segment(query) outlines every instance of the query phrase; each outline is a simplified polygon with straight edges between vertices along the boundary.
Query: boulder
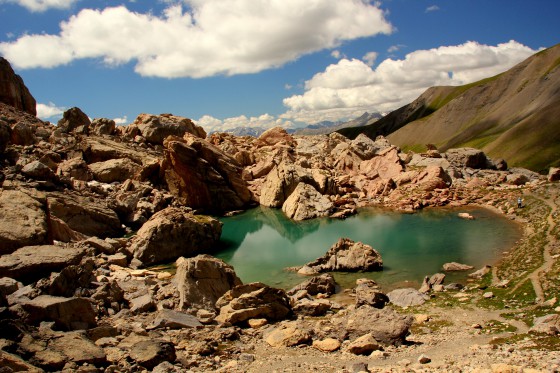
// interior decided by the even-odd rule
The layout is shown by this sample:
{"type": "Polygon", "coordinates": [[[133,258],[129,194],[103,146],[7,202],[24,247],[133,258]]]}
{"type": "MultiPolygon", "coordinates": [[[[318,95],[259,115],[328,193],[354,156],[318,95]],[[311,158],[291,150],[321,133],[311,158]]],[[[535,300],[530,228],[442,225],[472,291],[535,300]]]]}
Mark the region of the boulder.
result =
{"type": "Polygon", "coordinates": [[[96,326],[96,316],[91,303],[88,299],[75,297],[68,298],[46,295],[40,295],[32,300],[20,304],[25,313],[24,317],[25,321],[31,324],[36,325],[43,321],[54,321],[56,327],[62,330],[74,330],[87,329],[96,326]]]}
{"type": "Polygon", "coordinates": [[[59,129],[66,133],[88,134],[89,128],[91,122],[88,116],[80,109],[76,107],[74,107],[67,110],[63,113],[63,117],[58,121],[57,126],[59,129]]]}
{"type": "Polygon", "coordinates": [[[382,346],[377,342],[371,333],[368,333],[352,341],[347,345],[346,350],[347,352],[358,355],[369,355],[374,351],[381,350],[382,346]]]}
{"type": "Polygon", "coordinates": [[[332,304],[328,300],[322,299],[315,300],[308,298],[303,298],[293,302],[292,307],[293,311],[298,315],[313,316],[322,316],[326,314],[332,308],[332,304]]]}
{"type": "Polygon", "coordinates": [[[33,365],[16,355],[0,350],[0,367],[6,368],[5,372],[20,372],[39,373],[43,373],[44,370],[33,365]]]}
{"type": "Polygon", "coordinates": [[[120,221],[116,213],[112,210],[105,206],[104,202],[100,200],[95,200],[75,194],[63,193],[50,193],[47,200],[50,213],[63,221],[73,230],[89,236],[96,236],[101,238],[110,237],[116,237],[122,235],[122,229],[120,221]]]}
{"type": "Polygon", "coordinates": [[[432,191],[438,189],[447,188],[451,183],[451,179],[449,175],[439,166],[428,166],[424,171],[419,174],[415,181],[415,182],[422,190],[427,191],[432,191]]]}
{"type": "Polygon", "coordinates": [[[265,341],[272,347],[292,347],[311,343],[311,333],[296,322],[291,322],[280,326],[276,328],[265,337],[265,341]]]}
{"type": "Polygon", "coordinates": [[[464,168],[483,169],[492,168],[493,162],[488,158],[484,152],[478,149],[470,148],[455,148],[453,149],[449,149],[445,154],[444,152],[444,157],[454,166],[458,168],[464,168]]]}
{"type": "Polygon", "coordinates": [[[290,145],[295,142],[293,136],[287,133],[286,130],[280,127],[275,127],[267,130],[260,135],[259,138],[260,141],[267,145],[275,145],[280,143],[284,143],[290,145]]]}
{"type": "Polygon", "coordinates": [[[420,305],[425,303],[426,300],[429,299],[426,295],[413,288],[405,288],[403,289],[396,289],[388,293],[387,295],[389,299],[390,303],[394,304],[401,307],[407,307],[420,305]]]}
{"type": "Polygon", "coordinates": [[[123,182],[128,179],[134,179],[139,173],[142,167],[128,158],[123,158],[119,159],[113,159],[102,162],[91,163],[88,167],[93,175],[94,179],[104,183],[123,182]]]}
{"type": "Polygon", "coordinates": [[[383,262],[379,253],[370,246],[359,242],[355,242],[347,238],[342,238],[330,248],[325,255],[312,262],[306,264],[306,266],[318,272],[343,271],[355,272],[362,271],[373,271],[382,270],[383,262]]]}
{"type": "Polygon", "coordinates": [[[288,291],[287,294],[291,296],[295,294],[299,291],[304,290],[310,295],[316,295],[320,293],[329,296],[334,294],[336,289],[336,283],[334,278],[331,274],[325,273],[311,278],[297,285],[288,291]]]}
{"type": "Polygon", "coordinates": [[[378,155],[366,161],[361,162],[359,166],[359,170],[361,174],[371,179],[379,177],[383,180],[387,180],[392,179],[400,175],[403,171],[403,170],[396,146],[386,149],[378,155]]]}
{"type": "Polygon", "coordinates": [[[165,139],[169,136],[181,137],[188,133],[200,138],[204,139],[206,134],[203,128],[194,124],[190,119],[169,114],[163,114],[158,116],[149,114],[140,114],[133,123],[138,129],[147,142],[162,145],[165,139]]]}
{"type": "Polygon", "coordinates": [[[534,319],[533,324],[529,331],[532,333],[542,333],[551,335],[555,336],[560,334],[560,315],[556,314],[548,314],[534,319]]]}
{"type": "Polygon", "coordinates": [[[451,262],[449,263],[445,263],[443,266],[443,270],[447,272],[456,271],[465,271],[469,270],[474,269],[474,267],[469,265],[459,263],[455,262],[451,262]]]}
{"type": "Polygon", "coordinates": [[[356,297],[355,296],[356,303],[356,307],[359,307],[363,305],[366,305],[381,309],[389,302],[389,298],[379,288],[375,281],[368,279],[360,279],[357,281],[357,285],[354,290],[356,297]]]}
{"type": "Polygon", "coordinates": [[[187,134],[184,139],[173,136],[166,139],[164,143],[165,151],[165,159],[162,164],[161,171],[171,193],[184,205],[194,208],[217,212],[236,210],[245,206],[251,201],[251,193],[242,177],[242,168],[233,158],[227,155],[217,147],[204,140],[187,134]]]}
{"type": "Polygon", "coordinates": [[[182,310],[191,309],[205,309],[214,311],[216,307],[216,301],[228,291],[236,286],[241,285],[241,281],[237,276],[233,268],[221,260],[208,255],[199,255],[193,258],[179,258],[176,263],[177,270],[174,281],[179,293],[179,298],[180,302],[178,308],[182,310]]]}
{"type": "Polygon", "coordinates": [[[0,119],[0,154],[4,153],[10,141],[11,137],[11,127],[4,121],[0,119]]]}
{"type": "MultiPolygon", "coordinates": [[[[549,182],[559,181],[560,179],[560,167],[551,167],[549,170],[549,172],[547,178],[549,182]]],[[[1,152],[1,147],[0,149],[0,154],[1,152]]]]}
{"type": "Polygon", "coordinates": [[[333,352],[339,349],[341,345],[340,341],[336,339],[332,338],[325,338],[327,339],[313,341],[312,346],[314,348],[318,349],[319,351],[326,352],[333,352]]]}
{"type": "Polygon", "coordinates": [[[111,135],[115,132],[116,124],[114,120],[105,118],[96,118],[92,121],[89,129],[90,133],[98,136],[107,135],[111,135]]]}
{"type": "Polygon", "coordinates": [[[485,266],[474,272],[469,274],[468,277],[470,278],[479,279],[481,278],[490,272],[492,267],[489,265],[485,265],[485,266]]]}
{"type": "Polygon", "coordinates": [[[260,204],[269,207],[280,208],[286,200],[296,188],[300,182],[312,184],[314,181],[311,175],[301,167],[288,162],[283,162],[274,167],[268,174],[261,188],[260,195],[260,204]]]}
{"type": "Polygon", "coordinates": [[[88,288],[95,279],[93,273],[95,266],[92,258],[86,258],[78,265],[69,265],[65,267],[58,273],[52,273],[50,277],[47,292],[49,295],[70,297],[74,295],[77,289],[84,288],[88,288]]]}
{"type": "Polygon", "coordinates": [[[333,208],[333,204],[328,197],[322,195],[312,186],[306,183],[300,182],[295,189],[282,205],[282,211],[290,218],[297,221],[305,220],[320,217],[328,216],[331,212],[333,208]]]}
{"type": "Polygon", "coordinates": [[[26,112],[34,116],[37,115],[36,106],[36,101],[24,83],[22,78],[14,72],[9,62],[4,58],[0,56],[0,102],[4,103],[22,111],[26,112]]]}
{"type": "Polygon", "coordinates": [[[224,323],[238,324],[254,318],[265,318],[270,321],[277,321],[282,320],[291,315],[292,311],[290,304],[289,298],[283,290],[270,287],[261,283],[250,283],[243,285],[238,285],[224,294],[216,303],[216,307],[220,309],[220,314],[216,317],[216,321],[224,323]]]}
{"type": "Polygon", "coordinates": [[[151,371],[153,369],[158,365],[163,362],[169,361],[173,362],[176,358],[175,346],[170,342],[159,340],[145,340],[135,343],[131,348],[129,354],[131,359],[133,360],[141,366],[151,371]]]}
{"type": "Polygon", "coordinates": [[[147,327],[148,330],[154,329],[167,328],[171,329],[194,328],[198,328],[203,326],[196,317],[186,313],[167,309],[163,309],[158,311],[154,319],[147,327]]]}
{"type": "Polygon", "coordinates": [[[50,243],[48,220],[46,212],[46,201],[44,195],[27,194],[24,190],[12,190],[4,189],[0,191],[0,226],[0,255],[12,252],[16,249],[24,246],[45,244],[50,243]]]}
{"type": "Polygon", "coordinates": [[[90,181],[93,177],[89,168],[86,162],[80,157],[76,157],[60,162],[58,166],[56,173],[57,175],[83,181],[90,181]]]}
{"type": "Polygon", "coordinates": [[[184,208],[169,207],[156,213],[143,225],[132,239],[129,249],[135,258],[139,260],[144,266],[173,261],[182,256],[192,256],[210,249],[218,242],[221,234],[221,222],[209,216],[195,215],[184,208]]]}
{"type": "Polygon", "coordinates": [[[11,294],[16,291],[21,287],[23,286],[21,283],[14,279],[9,277],[1,277],[0,280],[0,294],[6,296],[11,294]]]}
{"type": "Polygon", "coordinates": [[[31,282],[50,275],[51,272],[57,272],[70,265],[77,265],[85,254],[85,249],[80,247],[65,247],[53,245],[43,245],[41,246],[25,246],[9,254],[0,257],[0,277],[6,276],[25,282],[31,282]]]}
{"type": "Polygon", "coordinates": [[[45,181],[51,181],[57,179],[54,173],[48,166],[37,160],[36,160],[27,164],[22,168],[21,172],[26,176],[36,180],[45,181]]]}
{"type": "Polygon", "coordinates": [[[24,146],[32,145],[36,143],[37,139],[34,133],[34,125],[26,121],[19,121],[12,125],[11,131],[11,135],[10,140],[12,144],[24,146]]]}

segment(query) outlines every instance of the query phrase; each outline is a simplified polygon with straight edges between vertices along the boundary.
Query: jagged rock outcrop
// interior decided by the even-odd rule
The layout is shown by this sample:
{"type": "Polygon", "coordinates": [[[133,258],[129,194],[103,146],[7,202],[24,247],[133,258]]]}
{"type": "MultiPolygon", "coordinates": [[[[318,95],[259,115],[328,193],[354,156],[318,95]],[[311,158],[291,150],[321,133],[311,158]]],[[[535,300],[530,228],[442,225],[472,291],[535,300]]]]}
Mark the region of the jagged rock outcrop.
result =
{"type": "Polygon", "coordinates": [[[224,153],[219,148],[201,139],[187,133],[183,139],[173,136],[166,139],[164,143],[165,151],[165,159],[162,164],[161,171],[170,191],[182,204],[194,208],[218,212],[240,209],[246,206],[251,199],[251,194],[241,176],[241,168],[235,160],[224,153]]]}
{"type": "Polygon", "coordinates": [[[88,116],[80,109],[76,107],[74,107],[67,110],[63,113],[63,117],[58,121],[57,125],[57,129],[65,133],[71,133],[86,134],[88,133],[91,122],[88,116]]]}
{"type": "Polygon", "coordinates": [[[4,153],[9,142],[11,137],[11,128],[5,121],[1,120],[0,121],[0,155],[4,153]]]}
{"type": "Polygon", "coordinates": [[[373,271],[382,270],[383,266],[383,262],[379,253],[370,246],[359,242],[355,242],[347,238],[342,238],[330,248],[325,255],[313,261],[306,264],[304,268],[310,269],[315,272],[344,271],[356,272],[359,271],[373,271]]]}
{"type": "Polygon", "coordinates": [[[0,102],[1,102],[28,113],[34,116],[37,114],[36,107],[36,101],[24,83],[22,78],[14,72],[9,62],[4,58],[0,56],[0,102]]]}
{"type": "Polygon", "coordinates": [[[149,114],[140,114],[133,123],[138,128],[140,133],[149,143],[162,145],[165,139],[169,136],[174,136],[181,137],[188,133],[200,138],[205,138],[206,134],[203,128],[194,124],[190,119],[169,114],[162,114],[158,116],[149,114]]]}
{"type": "Polygon", "coordinates": [[[102,162],[90,163],[89,168],[95,180],[105,183],[122,182],[126,180],[135,178],[139,173],[142,167],[128,158],[122,158],[120,159],[113,159],[102,162]]]}
{"type": "Polygon", "coordinates": [[[288,291],[287,294],[291,296],[304,289],[309,295],[316,295],[320,293],[329,296],[334,294],[336,289],[336,283],[334,278],[331,274],[325,273],[311,278],[297,285],[288,291]]]}
{"type": "Polygon", "coordinates": [[[201,253],[215,245],[221,236],[221,223],[217,220],[208,216],[196,215],[184,208],[169,207],[154,214],[140,229],[132,239],[129,249],[133,256],[144,266],[173,261],[182,256],[191,256],[201,253]]]}
{"type": "Polygon", "coordinates": [[[381,309],[389,302],[388,296],[382,292],[378,285],[373,280],[367,279],[357,279],[357,285],[354,290],[356,302],[356,307],[359,307],[363,305],[366,305],[381,309]]]}
{"type": "Polygon", "coordinates": [[[89,126],[89,130],[91,134],[99,136],[108,135],[113,135],[116,128],[116,124],[114,120],[106,118],[94,118],[89,126]]]}
{"type": "Polygon", "coordinates": [[[182,310],[195,309],[205,309],[211,311],[215,310],[217,300],[234,287],[243,284],[237,276],[233,268],[221,260],[208,255],[199,255],[192,258],[179,258],[176,263],[177,269],[174,281],[179,293],[179,303],[178,308],[182,310]]]}
{"type": "Polygon", "coordinates": [[[306,183],[300,182],[291,194],[285,201],[282,206],[282,211],[291,219],[298,221],[327,216],[332,212],[333,204],[328,197],[324,196],[320,193],[312,186],[306,183]]]}
{"type": "Polygon", "coordinates": [[[216,320],[222,323],[227,323],[236,324],[244,322],[250,319],[261,318],[265,318],[270,321],[278,321],[287,318],[292,312],[289,299],[285,292],[280,289],[273,288],[261,283],[248,283],[250,284],[239,285],[225,293],[216,303],[216,307],[220,309],[219,313],[216,320]]]}

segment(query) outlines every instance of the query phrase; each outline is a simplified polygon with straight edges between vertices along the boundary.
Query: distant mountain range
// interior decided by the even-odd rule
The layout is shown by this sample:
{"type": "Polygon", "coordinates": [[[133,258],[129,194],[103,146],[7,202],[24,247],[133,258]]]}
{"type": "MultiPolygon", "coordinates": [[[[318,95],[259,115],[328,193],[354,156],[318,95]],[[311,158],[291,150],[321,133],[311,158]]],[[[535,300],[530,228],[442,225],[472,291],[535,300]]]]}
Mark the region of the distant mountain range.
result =
{"type": "Polygon", "coordinates": [[[387,136],[390,142],[399,146],[404,150],[424,151],[427,144],[434,144],[442,151],[458,147],[472,147],[481,149],[494,158],[503,158],[512,166],[524,167],[537,171],[544,171],[553,166],[560,167],[560,44],[537,53],[504,73],[473,83],[457,87],[443,86],[430,88],[414,101],[392,112],[369,126],[342,129],[338,131],[348,137],[353,138],[362,133],[374,138],[379,135],[387,136]]]}

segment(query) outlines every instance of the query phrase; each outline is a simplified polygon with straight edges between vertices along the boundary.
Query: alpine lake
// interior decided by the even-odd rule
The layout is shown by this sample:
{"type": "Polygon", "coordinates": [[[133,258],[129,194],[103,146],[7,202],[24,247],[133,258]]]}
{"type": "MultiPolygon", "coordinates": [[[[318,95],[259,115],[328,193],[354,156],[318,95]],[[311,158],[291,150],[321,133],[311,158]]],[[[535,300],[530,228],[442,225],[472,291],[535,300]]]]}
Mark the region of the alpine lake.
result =
{"type": "Polygon", "coordinates": [[[402,213],[378,209],[361,209],[358,214],[343,220],[324,218],[298,222],[286,218],[281,210],[259,207],[231,217],[221,218],[223,225],[220,247],[212,254],[233,266],[237,274],[244,283],[259,281],[272,286],[287,289],[307,279],[293,271],[287,271],[287,267],[301,266],[325,254],[330,247],[342,237],[369,244],[381,254],[384,267],[382,271],[354,273],[337,272],[333,274],[338,284],[343,288],[353,288],[357,278],[372,278],[386,291],[400,287],[419,287],[424,276],[442,272],[442,264],[449,262],[457,262],[474,266],[473,271],[448,273],[445,282],[466,282],[467,274],[488,264],[493,265],[504,252],[514,247],[515,243],[522,235],[519,225],[488,209],[470,207],[458,209],[447,208],[427,209],[411,214],[402,213]],[[458,217],[458,212],[469,212],[476,220],[466,220],[458,217]]]}

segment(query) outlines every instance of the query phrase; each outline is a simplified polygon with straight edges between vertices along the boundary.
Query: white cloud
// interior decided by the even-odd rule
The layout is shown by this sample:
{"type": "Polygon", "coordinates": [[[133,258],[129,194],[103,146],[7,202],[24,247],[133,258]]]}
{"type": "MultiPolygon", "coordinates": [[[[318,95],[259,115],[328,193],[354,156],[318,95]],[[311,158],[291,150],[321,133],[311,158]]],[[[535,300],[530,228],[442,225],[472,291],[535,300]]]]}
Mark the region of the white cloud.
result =
{"type": "Polygon", "coordinates": [[[407,46],[403,45],[404,44],[396,44],[398,45],[394,45],[388,48],[387,52],[389,53],[393,53],[407,46]]]}
{"type": "Polygon", "coordinates": [[[331,56],[336,59],[339,59],[341,56],[341,52],[338,50],[334,50],[331,52],[331,56]]]}
{"type": "Polygon", "coordinates": [[[113,122],[114,121],[116,125],[125,125],[129,123],[126,114],[125,116],[117,118],[113,118],[113,122]]]}
{"type": "Polygon", "coordinates": [[[432,12],[437,11],[441,8],[438,7],[440,6],[434,5],[427,7],[425,11],[426,13],[428,12],[432,12]]]}
{"type": "Polygon", "coordinates": [[[52,8],[57,9],[66,9],[70,8],[70,7],[79,0],[0,0],[0,3],[14,3],[26,8],[32,12],[42,12],[52,8]]]}
{"type": "Polygon", "coordinates": [[[57,107],[54,103],[50,102],[47,104],[37,103],[36,106],[37,113],[37,117],[44,120],[55,119],[60,119],[66,109],[65,107],[57,107]]]}
{"type": "Polygon", "coordinates": [[[248,117],[244,115],[228,118],[221,120],[213,117],[209,115],[205,115],[196,121],[196,124],[201,126],[208,132],[224,132],[238,127],[261,128],[266,129],[279,126],[285,128],[289,128],[293,126],[293,123],[289,120],[282,119],[269,114],[263,114],[257,117],[248,117]]]}
{"type": "Polygon", "coordinates": [[[346,40],[392,32],[392,28],[378,4],[354,0],[315,0],[310,2],[298,0],[233,0],[226,2],[219,0],[184,0],[187,11],[180,5],[169,5],[161,16],[132,12],[123,6],[107,8],[100,10],[84,9],[60,25],[60,34],[43,34],[23,35],[15,41],[0,43],[0,53],[18,68],[54,67],[69,63],[75,59],[98,58],[109,64],[136,63],[135,69],[140,75],[171,78],[178,77],[206,77],[220,74],[229,75],[258,72],[280,66],[305,54],[338,46],[346,40]]]}
{"type": "Polygon", "coordinates": [[[301,95],[294,95],[284,99],[284,104],[289,110],[280,117],[286,119],[311,123],[324,120],[337,120],[350,118],[366,111],[388,112],[412,101],[432,85],[462,85],[495,75],[504,71],[535,53],[536,51],[515,41],[512,41],[495,46],[482,45],[475,42],[469,42],[455,46],[444,46],[428,50],[420,50],[410,53],[402,60],[385,59],[374,70],[362,61],[355,59],[344,59],[327,67],[324,72],[318,73],[305,83],[305,92],[301,95]]]}
{"type": "Polygon", "coordinates": [[[378,56],[378,54],[379,53],[371,51],[373,52],[369,52],[362,58],[363,62],[364,60],[369,67],[373,66],[378,56]]]}

